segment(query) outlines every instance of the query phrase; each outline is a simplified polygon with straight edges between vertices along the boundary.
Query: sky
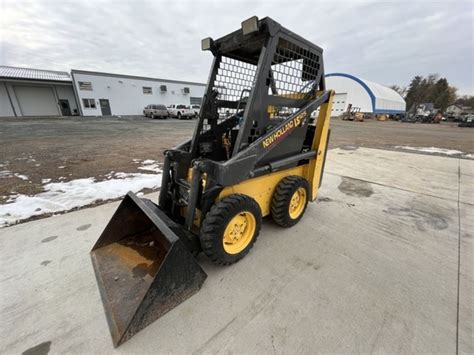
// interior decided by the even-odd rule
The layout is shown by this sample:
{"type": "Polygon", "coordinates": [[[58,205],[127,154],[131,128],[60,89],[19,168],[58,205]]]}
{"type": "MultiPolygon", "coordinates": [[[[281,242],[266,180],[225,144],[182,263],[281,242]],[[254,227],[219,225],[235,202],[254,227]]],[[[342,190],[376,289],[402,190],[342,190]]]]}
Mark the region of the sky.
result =
{"type": "Polygon", "coordinates": [[[197,1],[128,1],[98,0],[94,1],[42,0],[33,1],[11,0],[0,0],[0,65],[67,71],[74,69],[97,71],[189,81],[206,82],[213,54],[200,50],[201,39],[207,37],[218,38],[239,28],[242,21],[252,16],[271,17],[282,25],[323,48],[326,73],[345,72],[385,85],[407,86],[414,76],[437,73],[458,88],[458,93],[474,95],[473,63],[474,1],[450,1],[436,2],[419,0],[381,1],[309,1],[305,0],[269,1],[197,1]]]}

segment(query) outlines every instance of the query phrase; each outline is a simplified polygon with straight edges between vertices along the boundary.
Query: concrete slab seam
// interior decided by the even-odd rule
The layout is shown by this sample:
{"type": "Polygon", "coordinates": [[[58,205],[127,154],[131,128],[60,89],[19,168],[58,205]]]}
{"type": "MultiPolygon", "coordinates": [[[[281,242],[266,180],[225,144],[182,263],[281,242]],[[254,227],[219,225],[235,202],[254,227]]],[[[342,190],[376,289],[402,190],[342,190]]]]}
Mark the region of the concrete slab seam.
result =
{"type": "Polygon", "coordinates": [[[460,193],[461,177],[460,164],[460,160],[458,160],[458,199],[457,203],[458,217],[458,253],[457,257],[458,261],[457,270],[457,294],[456,317],[456,355],[459,354],[459,324],[460,302],[460,284],[461,252],[461,221],[460,198],[460,193]]]}

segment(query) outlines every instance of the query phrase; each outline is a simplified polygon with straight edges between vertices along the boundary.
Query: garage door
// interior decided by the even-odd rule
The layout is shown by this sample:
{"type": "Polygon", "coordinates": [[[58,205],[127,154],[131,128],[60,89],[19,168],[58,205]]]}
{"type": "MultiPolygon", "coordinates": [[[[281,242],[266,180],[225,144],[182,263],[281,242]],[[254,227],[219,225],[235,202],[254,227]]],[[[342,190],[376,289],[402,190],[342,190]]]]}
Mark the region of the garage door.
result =
{"type": "Polygon", "coordinates": [[[345,93],[336,93],[334,96],[333,100],[332,113],[333,116],[337,116],[345,112],[345,111],[347,107],[346,102],[347,94],[345,93]]]}
{"type": "Polygon", "coordinates": [[[23,86],[14,86],[15,93],[18,100],[22,115],[25,116],[59,116],[59,112],[55,97],[51,87],[23,86]]]}

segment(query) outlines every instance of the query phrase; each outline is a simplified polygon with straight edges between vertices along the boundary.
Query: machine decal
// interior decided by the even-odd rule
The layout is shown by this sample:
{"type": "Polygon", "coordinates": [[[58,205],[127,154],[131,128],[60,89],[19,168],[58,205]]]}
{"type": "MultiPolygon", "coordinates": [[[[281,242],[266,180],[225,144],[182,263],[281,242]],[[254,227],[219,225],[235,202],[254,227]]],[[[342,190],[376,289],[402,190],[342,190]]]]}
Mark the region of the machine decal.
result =
{"type": "Polygon", "coordinates": [[[267,148],[271,146],[283,138],[290,133],[297,127],[302,125],[307,115],[306,110],[296,116],[282,127],[262,141],[263,148],[267,148]]]}

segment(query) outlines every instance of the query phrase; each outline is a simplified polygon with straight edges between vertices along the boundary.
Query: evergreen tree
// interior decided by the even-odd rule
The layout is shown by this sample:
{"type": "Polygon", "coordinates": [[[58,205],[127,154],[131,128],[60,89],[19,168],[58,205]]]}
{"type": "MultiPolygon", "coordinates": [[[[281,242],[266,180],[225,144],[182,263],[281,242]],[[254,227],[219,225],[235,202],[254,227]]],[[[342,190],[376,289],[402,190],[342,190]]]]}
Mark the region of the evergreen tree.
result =
{"type": "Polygon", "coordinates": [[[406,106],[408,110],[415,104],[419,104],[419,90],[423,79],[422,76],[415,76],[410,83],[407,92],[405,99],[406,103],[406,106]]]}
{"type": "Polygon", "coordinates": [[[426,77],[420,76],[415,76],[412,80],[408,88],[405,98],[407,109],[409,111],[412,107],[422,103],[433,103],[436,108],[444,112],[448,106],[454,103],[456,99],[456,94],[457,88],[450,86],[446,78],[439,78],[438,74],[430,74],[426,77]]]}

